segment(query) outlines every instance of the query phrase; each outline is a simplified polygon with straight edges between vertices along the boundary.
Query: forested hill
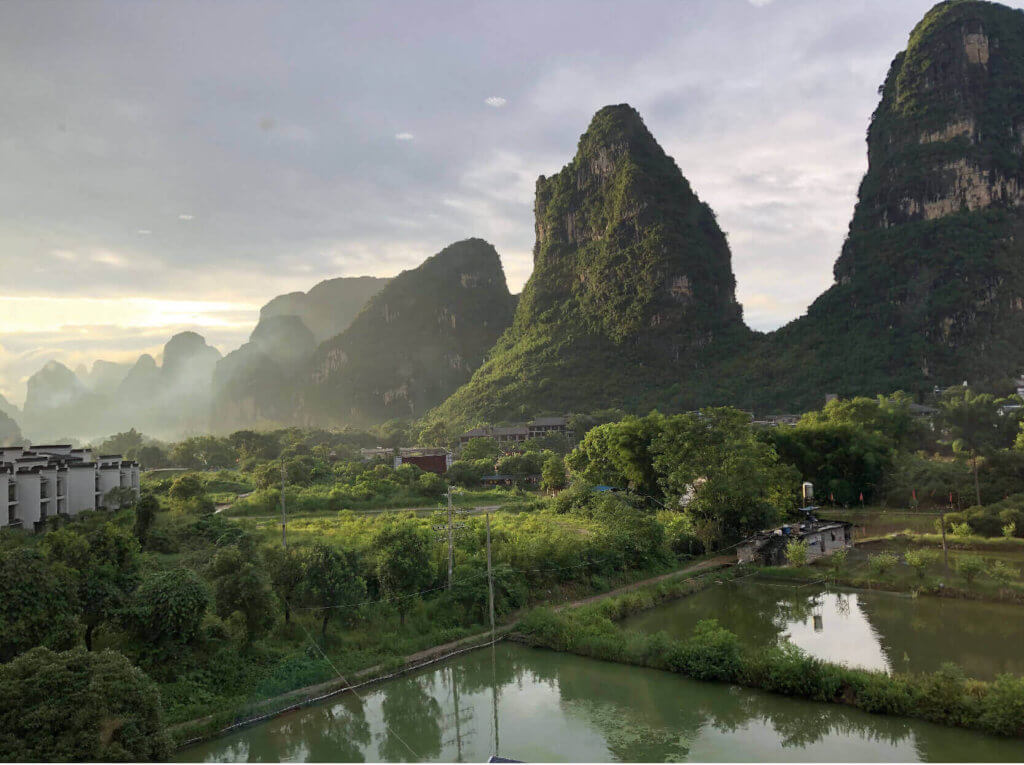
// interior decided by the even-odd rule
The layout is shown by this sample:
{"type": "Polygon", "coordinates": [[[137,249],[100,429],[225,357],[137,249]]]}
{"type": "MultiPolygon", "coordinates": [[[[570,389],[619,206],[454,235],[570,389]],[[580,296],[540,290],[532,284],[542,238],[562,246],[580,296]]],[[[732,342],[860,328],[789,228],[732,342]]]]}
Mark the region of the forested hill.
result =
{"type": "Polygon", "coordinates": [[[898,389],[919,390],[970,380],[972,384],[997,383],[1024,370],[1024,114],[1024,13],[989,2],[952,2],[935,6],[912,31],[908,47],[893,60],[867,135],[869,166],[861,184],[849,234],[835,267],[835,284],[812,304],[806,316],[770,336],[756,365],[755,387],[770,392],[773,403],[816,403],[825,391],[849,394],[898,389]]]}
{"type": "Polygon", "coordinates": [[[512,327],[504,334],[485,365],[435,414],[440,420],[509,419],[540,410],[588,410],[609,406],[637,406],[648,394],[680,382],[698,387],[711,383],[705,371],[722,353],[745,347],[751,335],[742,322],[728,246],[710,208],[697,197],[671,157],[665,154],[632,106],[620,105],[601,108],[580,140],[575,158],[556,175],[537,180],[534,270],[519,299],[512,327]]]}
{"type": "Polygon", "coordinates": [[[642,412],[654,406],[672,411],[710,404],[797,411],[820,404],[824,394],[867,395],[899,389],[923,391],[961,381],[1002,386],[1024,369],[1024,12],[974,0],[936,5],[913,30],[907,49],[894,58],[868,132],[869,168],[862,182],[848,237],[835,266],[836,283],[813,303],[806,315],[770,335],[752,333],[742,324],[727,245],[710,209],[698,200],[672,160],[664,154],[633,109],[623,105],[601,109],[581,139],[576,157],[556,176],[537,183],[535,269],[518,305],[514,324],[473,379],[430,416],[455,422],[510,419],[551,411],[590,411],[611,405],[642,412]]]}
{"type": "Polygon", "coordinates": [[[315,424],[366,424],[394,418],[415,418],[437,405],[469,378],[511,320],[514,302],[509,292],[500,259],[492,245],[480,239],[469,239],[450,245],[416,268],[400,273],[371,299],[345,332],[318,346],[300,395],[300,419],[315,424]]]}

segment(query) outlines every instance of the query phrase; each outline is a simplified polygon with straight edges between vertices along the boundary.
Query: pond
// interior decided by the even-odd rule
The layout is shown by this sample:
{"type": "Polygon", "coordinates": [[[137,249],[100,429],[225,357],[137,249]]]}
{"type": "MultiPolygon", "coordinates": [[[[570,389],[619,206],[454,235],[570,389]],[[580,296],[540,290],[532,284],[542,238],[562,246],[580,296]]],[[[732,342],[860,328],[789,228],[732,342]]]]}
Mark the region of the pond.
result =
{"type": "Polygon", "coordinates": [[[1012,761],[1021,759],[1022,742],[909,720],[872,715],[844,707],[792,699],[722,684],[696,682],[670,673],[627,666],[505,643],[364,690],[360,698],[350,693],[176,753],[174,760],[218,762],[267,761],[484,761],[494,753],[521,761],[1012,761]]]}
{"type": "Polygon", "coordinates": [[[969,676],[989,680],[1002,673],[1024,674],[1024,606],[923,596],[915,598],[903,594],[772,582],[751,578],[715,585],[693,595],[625,619],[621,626],[646,632],[665,631],[676,637],[687,637],[700,619],[716,618],[721,625],[738,634],[747,645],[764,646],[786,639],[814,656],[833,662],[886,671],[934,671],[946,660],[959,664],[969,676]]]}

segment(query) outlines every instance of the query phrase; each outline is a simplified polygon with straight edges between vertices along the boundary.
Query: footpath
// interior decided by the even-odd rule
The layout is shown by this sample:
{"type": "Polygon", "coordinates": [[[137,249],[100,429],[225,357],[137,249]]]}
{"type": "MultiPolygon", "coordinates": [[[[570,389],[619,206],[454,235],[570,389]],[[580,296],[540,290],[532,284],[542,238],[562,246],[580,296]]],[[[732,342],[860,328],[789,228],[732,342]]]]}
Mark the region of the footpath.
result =
{"type": "MultiPolygon", "coordinates": [[[[323,683],[307,686],[264,700],[253,710],[252,715],[218,730],[196,736],[180,743],[179,749],[310,705],[342,693],[355,690],[415,671],[468,652],[497,643],[515,629],[519,622],[519,611],[509,621],[495,628],[493,641],[490,630],[422,650],[406,656],[399,669],[388,669],[379,664],[350,674],[350,682],[338,677],[323,683]],[[271,710],[262,713],[259,709],[271,710]]],[[[606,592],[556,605],[555,610],[574,608],[617,596],[656,583],[731,565],[735,562],[735,555],[720,555],[668,573],[635,582],[606,592]]],[[[214,721],[213,715],[172,726],[171,733],[188,729],[200,729],[214,721]]]]}

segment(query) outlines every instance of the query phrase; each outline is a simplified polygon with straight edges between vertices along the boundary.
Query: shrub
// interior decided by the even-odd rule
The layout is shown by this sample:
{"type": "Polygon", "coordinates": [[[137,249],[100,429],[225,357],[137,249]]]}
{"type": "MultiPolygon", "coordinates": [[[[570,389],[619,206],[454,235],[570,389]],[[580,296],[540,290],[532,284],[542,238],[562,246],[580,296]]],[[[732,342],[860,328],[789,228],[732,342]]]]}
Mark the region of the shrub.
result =
{"type": "Polygon", "coordinates": [[[785,554],[788,561],[791,565],[799,567],[806,564],[808,555],[808,545],[806,541],[794,539],[787,543],[785,554]]]}
{"type": "Polygon", "coordinates": [[[985,564],[984,559],[977,555],[973,554],[960,556],[956,565],[957,570],[964,578],[970,586],[978,575],[985,571],[985,564]]]}
{"type": "Polygon", "coordinates": [[[0,759],[7,761],[144,761],[165,759],[170,754],[170,741],[162,721],[160,695],[153,681],[121,655],[111,651],[89,652],[80,647],[60,654],[39,646],[0,667],[0,696],[4,701],[0,713],[0,759]]]}
{"type": "Polygon", "coordinates": [[[938,562],[940,555],[938,551],[928,548],[922,548],[914,550],[907,550],[904,555],[905,562],[914,569],[920,579],[924,578],[928,568],[934,565],[938,562]]]}
{"type": "Polygon", "coordinates": [[[1012,568],[1008,564],[1001,560],[995,560],[988,569],[989,576],[1002,586],[1006,586],[1020,575],[1019,570],[1012,568]]]}
{"type": "Polygon", "coordinates": [[[895,554],[888,552],[881,552],[881,553],[870,555],[868,559],[868,563],[869,569],[874,576],[881,577],[887,574],[897,564],[899,559],[895,554]]]}

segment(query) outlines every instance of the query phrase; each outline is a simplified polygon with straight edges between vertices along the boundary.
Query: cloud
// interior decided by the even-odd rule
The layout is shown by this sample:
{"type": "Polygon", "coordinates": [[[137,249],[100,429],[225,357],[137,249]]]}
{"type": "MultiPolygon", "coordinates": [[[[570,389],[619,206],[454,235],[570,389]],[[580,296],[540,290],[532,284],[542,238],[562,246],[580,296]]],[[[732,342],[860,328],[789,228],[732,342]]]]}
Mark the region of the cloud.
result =
{"type": "Polygon", "coordinates": [[[178,220],[183,221],[189,221],[193,220],[194,215],[183,213],[178,215],[178,220]]]}
{"type": "Polygon", "coordinates": [[[409,132],[402,132],[395,134],[395,139],[401,141],[411,141],[414,139],[414,135],[409,132]]]}
{"type": "Polygon", "coordinates": [[[747,0],[750,4],[756,7],[764,7],[772,3],[774,0],[747,0]]]}
{"type": "Polygon", "coordinates": [[[497,96],[492,96],[485,99],[484,103],[489,106],[495,108],[501,108],[507,104],[507,99],[503,97],[497,96]]]}
{"type": "Polygon", "coordinates": [[[147,236],[152,234],[152,231],[148,229],[138,229],[136,233],[140,235],[147,236]]]}

